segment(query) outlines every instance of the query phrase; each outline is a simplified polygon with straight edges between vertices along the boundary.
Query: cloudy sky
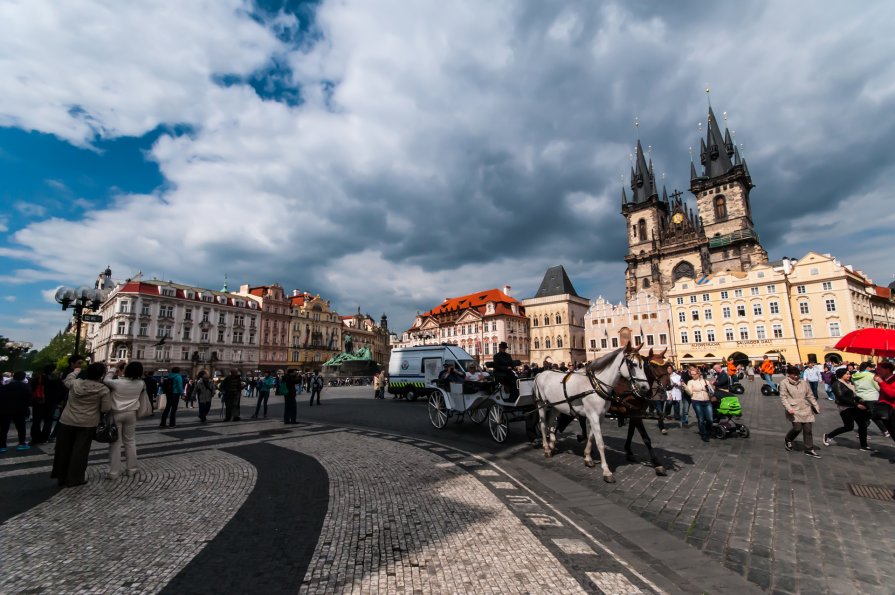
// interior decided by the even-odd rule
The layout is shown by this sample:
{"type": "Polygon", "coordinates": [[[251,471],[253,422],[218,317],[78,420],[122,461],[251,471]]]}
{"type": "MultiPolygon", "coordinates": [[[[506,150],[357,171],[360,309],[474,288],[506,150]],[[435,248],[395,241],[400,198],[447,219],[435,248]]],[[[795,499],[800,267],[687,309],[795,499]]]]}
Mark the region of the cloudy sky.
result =
{"type": "Polygon", "coordinates": [[[666,2],[366,0],[295,2],[280,0],[141,0],[8,0],[0,5],[0,328],[0,335],[44,344],[67,320],[51,297],[58,284],[90,284],[107,263],[120,280],[136,273],[219,289],[226,272],[233,285],[274,283],[326,295],[341,312],[389,313],[392,328],[405,330],[415,314],[451,296],[509,284],[518,299],[532,295],[548,265],[564,264],[581,295],[622,299],[625,240],[618,199],[635,140],[651,147],[657,175],[671,189],[689,187],[689,146],[698,147],[708,85],[715,113],[726,112],[756,184],[752,197],[757,229],[772,258],[801,256],[808,249],[830,252],[887,285],[892,279],[895,81],[895,6],[887,2],[666,2]]]}

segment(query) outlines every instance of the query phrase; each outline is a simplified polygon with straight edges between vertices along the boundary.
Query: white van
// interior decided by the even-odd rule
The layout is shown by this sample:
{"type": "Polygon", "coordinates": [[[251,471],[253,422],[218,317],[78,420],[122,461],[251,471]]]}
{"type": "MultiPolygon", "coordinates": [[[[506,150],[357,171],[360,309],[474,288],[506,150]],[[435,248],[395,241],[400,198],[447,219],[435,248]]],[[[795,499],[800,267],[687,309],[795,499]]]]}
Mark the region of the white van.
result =
{"type": "Polygon", "coordinates": [[[403,396],[410,400],[415,400],[420,396],[427,396],[432,390],[431,381],[437,379],[446,361],[453,362],[458,371],[465,372],[469,364],[475,363],[475,359],[463,349],[452,345],[428,345],[393,349],[390,356],[388,386],[389,393],[396,396],[403,396]]]}

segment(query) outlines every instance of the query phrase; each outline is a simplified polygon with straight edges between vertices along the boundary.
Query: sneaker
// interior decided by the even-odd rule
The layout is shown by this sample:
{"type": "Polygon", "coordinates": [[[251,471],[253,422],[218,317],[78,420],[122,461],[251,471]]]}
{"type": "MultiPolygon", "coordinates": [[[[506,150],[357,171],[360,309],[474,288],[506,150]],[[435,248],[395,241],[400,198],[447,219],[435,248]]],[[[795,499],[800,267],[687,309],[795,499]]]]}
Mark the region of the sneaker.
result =
{"type": "Polygon", "coordinates": [[[30,445],[26,444],[20,444],[16,447],[16,451],[26,451],[31,449],[32,448],[30,445]]]}
{"type": "Polygon", "coordinates": [[[666,429],[661,429],[661,434],[666,435],[668,434],[666,433],[668,433],[666,429]]]}
{"type": "Polygon", "coordinates": [[[832,441],[828,436],[827,434],[823,434],[822,439],[823,442],[825,446],[830,446],[832,442],[832,441]]]}
{"type": "Polygon", "coordinates": [[[822,457],[820,455],[815,452],[817,451],[811,450],[805,450],[804,454],[813,458],[821,459],[820,458],[822,457]]]}
{"type": "Polygon", "coordinates": [[[793,442],[788,440],[785,440],[784,445],[786,450],[788,451],[792,451],[793,449],[793,442]]]}
{"type": "Polygon", "coordinates": [[[115,480],[119,478],[119,474],[110,472],[105,477],[105,479],[110,480],[115,480]]]}
{"type": "Polygon", "coordinates": [[[889,438],[890,436],[890,432],[888,431],[884,431],[883,434],[884,437],[889,438]]]}
{"type": "Polygon", "coordinates": [[[859,450],[869,452],[876,452],[875,450],[868,446],[866,447],[860,447],[859,450]]]}
{"type": "Polygon", "coordinates": [[[137,467],[132,469],[128,469],[125,471],[125,475],[129,477],[135,477],[138,471],[137,467]]]}

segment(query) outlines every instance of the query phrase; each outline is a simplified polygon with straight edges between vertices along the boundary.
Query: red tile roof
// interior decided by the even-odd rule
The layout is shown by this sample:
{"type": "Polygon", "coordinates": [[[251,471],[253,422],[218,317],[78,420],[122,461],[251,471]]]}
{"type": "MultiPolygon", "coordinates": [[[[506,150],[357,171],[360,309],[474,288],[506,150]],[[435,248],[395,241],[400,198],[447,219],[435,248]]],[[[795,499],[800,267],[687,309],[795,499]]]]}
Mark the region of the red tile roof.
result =
{"type": "Polygon", "coordinates": [[[227,300],[226,305],[236,307],[235,299],[243,302],[246,309],[251,309],[261,312],[259,307],[252,308],[249,304],[250,300],[238,295],[217,291],[196,287],[160,282],[156,283],[150,282],[132,281],[125,284],[118,290],[118,294],[127,293],[135,293],[149,295],[157,297],[161,296],[159,291],[159,287],[167,288],[175,290],[175,296],[165,296],[184,300],[202,302],[199,294],[211,295],[215,297],[214,303],[218,305],[217,297],[224,296],[227,300]],[[186,291],[191,291],[195,293],[192,298],[186,297],[186,291]]]}
{"type": "Polygon", "coordinates": [[[447,298],[442,304],[423,314],[423,316],[442,314],[453,311],[459,311],[467,309],[477,309],[483,307],[489,302],[502,303],[519,303],[515,299],[505,294],[500,289],[491,289],[453,298],[447,298]]]}

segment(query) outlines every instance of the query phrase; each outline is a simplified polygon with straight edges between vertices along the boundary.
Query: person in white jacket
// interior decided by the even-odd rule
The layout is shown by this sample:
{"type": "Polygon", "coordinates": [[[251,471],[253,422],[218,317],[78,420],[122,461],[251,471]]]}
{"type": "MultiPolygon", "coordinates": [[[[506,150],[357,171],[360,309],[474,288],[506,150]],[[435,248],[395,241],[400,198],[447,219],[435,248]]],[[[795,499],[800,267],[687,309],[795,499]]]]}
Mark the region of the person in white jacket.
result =
{"type": "Polygon", "coordinates": [[[104,383],[111,389],[109,397],[103,400],[102,412],[111,411],[119,432],[117,440],[109,446],[110,468],[107,479],[117,479],[121,473],[121,447],[124,443],[127,466],[126,474],[131,476],[137,473],[137,453],[135,439],[135,432],[140,396],[145,390],[145,383],[143,379],[143,367],[140,362],[132,361],[125,366],[125,362],[121,362],[107,374],[104,383]]]}

